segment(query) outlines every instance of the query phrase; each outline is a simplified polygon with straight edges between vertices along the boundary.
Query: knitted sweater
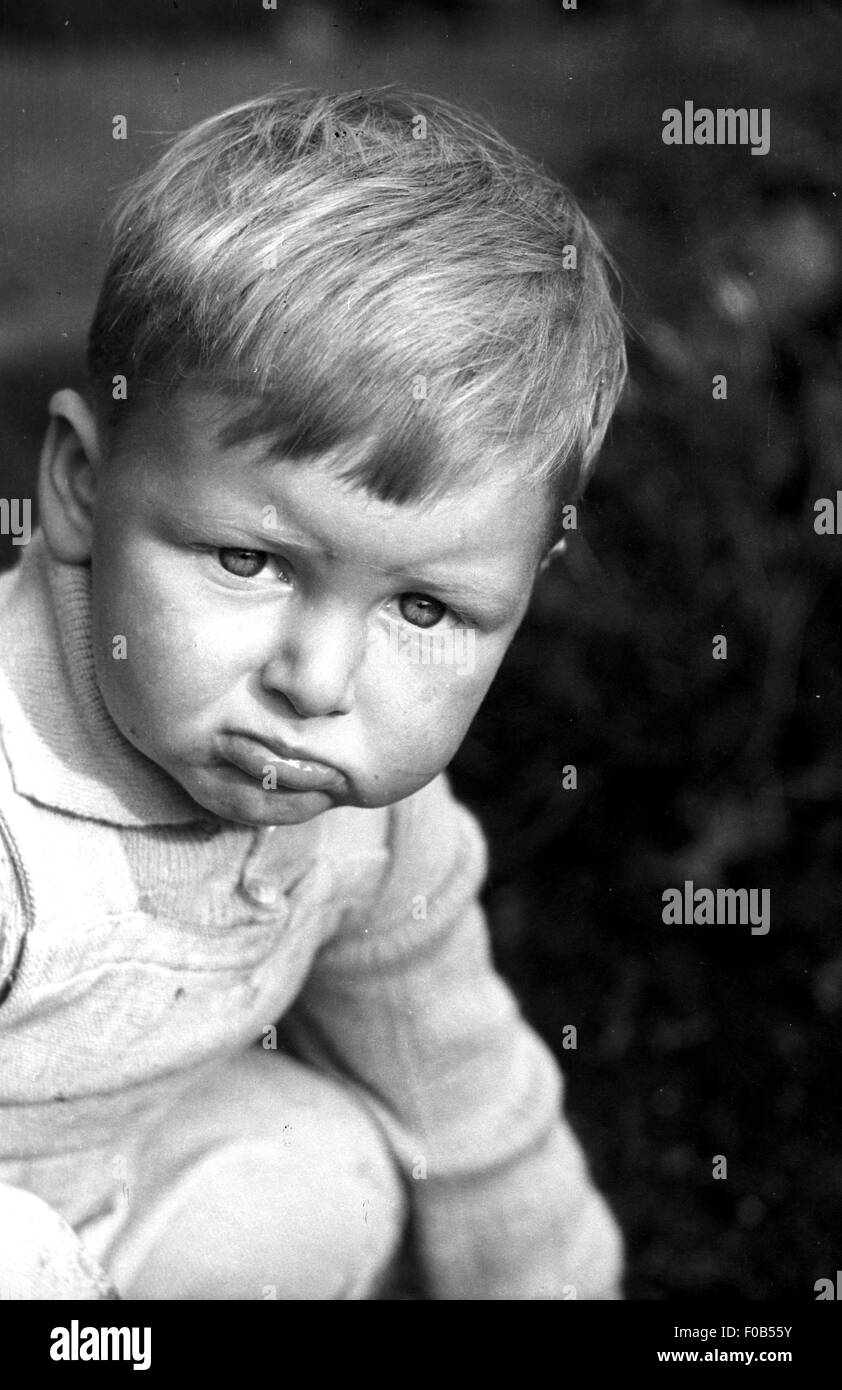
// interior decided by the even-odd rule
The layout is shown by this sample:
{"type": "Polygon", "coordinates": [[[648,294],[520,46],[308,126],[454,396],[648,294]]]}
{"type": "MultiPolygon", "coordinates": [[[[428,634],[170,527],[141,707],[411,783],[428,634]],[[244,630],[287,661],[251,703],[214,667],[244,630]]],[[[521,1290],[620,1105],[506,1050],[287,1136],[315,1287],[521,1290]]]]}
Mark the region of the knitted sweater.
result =
{"type": "Polygon", "coordinates": [[[382,809],[336,808],[305,824],[257,829],[211,819],[176,783],[123,739],[101,700],[95,677],[90,632],[89,569],[57,563],[37,532],[18,567],[0,580],[0,1179],[47,1199],[72,1226],[86,1219],[81,1200],[40,1175],[63,1135],[80,1154],[131,1118],[134,1124],[202,1066],[256,1043],[274,1047],[277,1024],[301,1057],[344,1081],[378,1120],[406,1177],[420,1262],[433,1297],[448,1299],[616,1298],[621,1246],[614,1222],[591,1183],[579,1146],[560,1112],[561,1081],[554,1061],[494,969],[478,895],[487,863],[477,821],[453,797],[444,774],[402,802],[382,809]]]}

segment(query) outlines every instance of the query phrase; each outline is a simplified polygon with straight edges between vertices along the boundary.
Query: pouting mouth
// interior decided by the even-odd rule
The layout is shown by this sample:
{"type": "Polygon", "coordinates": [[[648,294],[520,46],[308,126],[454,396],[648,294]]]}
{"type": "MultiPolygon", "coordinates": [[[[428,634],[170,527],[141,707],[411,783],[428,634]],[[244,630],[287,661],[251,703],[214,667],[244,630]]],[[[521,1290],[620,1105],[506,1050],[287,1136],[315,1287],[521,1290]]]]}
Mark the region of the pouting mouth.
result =
{"type": "Polygon", "coordinates": [[[301,751],[283,747],[249,735],[233,734],[225,737],[220,748],[227,761],[265,785],[267,790],[282,789],[322,791],[338,793],[346,789],[346,778],[339,770],[301,751]]]}

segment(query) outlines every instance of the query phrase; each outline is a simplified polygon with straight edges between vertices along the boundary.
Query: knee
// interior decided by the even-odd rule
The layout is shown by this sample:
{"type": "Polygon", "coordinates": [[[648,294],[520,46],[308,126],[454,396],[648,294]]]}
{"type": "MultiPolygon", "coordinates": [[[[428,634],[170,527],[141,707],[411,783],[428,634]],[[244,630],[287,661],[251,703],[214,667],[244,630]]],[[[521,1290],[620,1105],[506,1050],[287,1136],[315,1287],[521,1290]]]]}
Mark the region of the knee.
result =
{"type": "Polygon", "coordinates": [[[273,1131],[230,1139],[206,1152],[180,1175],[160,1205],[150,1249],[120,1289],[127,1297],[190,1299],[365,1299],[376,1289],[400,1242],[407,1210],[403,1184],[375,1121],[341,1088],[321,1082],[308,1091],[307,1104],[275,1111],[273,1131]]]}
{"type": "MultiPolygon", "coordinates": [[[[267,1143],[259,1166],[265,1176],[270,1171],[268,1205],[279,1223],[294,1233],[298,1251],[295,1261],[299,1285],[309,1291],[291,1295],[300,1298],[356,1299],[367,1297],[376,1287],[400,1245],[406,1219],[407,1201],[404,1184],[380,1128],[351,1094],[331,1084],[322,1091],[309,1114],[290,1119],[279,1153],[277,1144],[267,1143]]],[[[276,1294],[269,1279],[261,1297],[285,1297],[283,1276],[276,1294]]]]}

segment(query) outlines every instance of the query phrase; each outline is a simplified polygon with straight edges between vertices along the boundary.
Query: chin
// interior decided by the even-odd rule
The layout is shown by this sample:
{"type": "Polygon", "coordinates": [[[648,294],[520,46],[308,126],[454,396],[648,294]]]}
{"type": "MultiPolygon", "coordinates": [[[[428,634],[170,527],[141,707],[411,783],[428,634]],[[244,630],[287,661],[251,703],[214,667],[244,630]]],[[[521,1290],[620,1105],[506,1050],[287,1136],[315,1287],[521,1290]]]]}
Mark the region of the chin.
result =
{"type": "Polygon", "coordinates": [[[336,804],[333,798],[322,792],[267,791],[260,787],[215,786],[185,778],[178,782],[199,808],[224,821],[254,827],[298,824],[312,819],[330,809],[336,804]]]}

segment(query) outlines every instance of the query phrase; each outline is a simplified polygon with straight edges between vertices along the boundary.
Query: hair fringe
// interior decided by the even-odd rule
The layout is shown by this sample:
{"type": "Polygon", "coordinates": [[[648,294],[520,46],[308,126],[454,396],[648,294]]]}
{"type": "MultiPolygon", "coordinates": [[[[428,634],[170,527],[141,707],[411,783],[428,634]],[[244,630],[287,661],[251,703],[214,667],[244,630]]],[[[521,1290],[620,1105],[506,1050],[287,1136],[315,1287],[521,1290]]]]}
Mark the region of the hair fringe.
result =
{"type": "Polygon", "coordinates": [[[623,324],[611,290],[620,278],[597,233],[566,189],[483,121],[446,101],[392,87],[335,94],[287,87],[212,116],[177,137],[154,165],[127,187],[115,212],[113,249],[89,336],[87,367],[105,428],[116,432],[132,410],[111,398],[112,377],[126,375],[132,405],[198,375],[242,405],[224,440],[265,434],[294,459],[350,442],[371,444],[346,475],[386,501],[429,497],[503,466],[551,485],[559,498],[581,495],[626,380],[623,324]],[[565,247],[576,249],[576,270],[564,268],[565,247]]]}

